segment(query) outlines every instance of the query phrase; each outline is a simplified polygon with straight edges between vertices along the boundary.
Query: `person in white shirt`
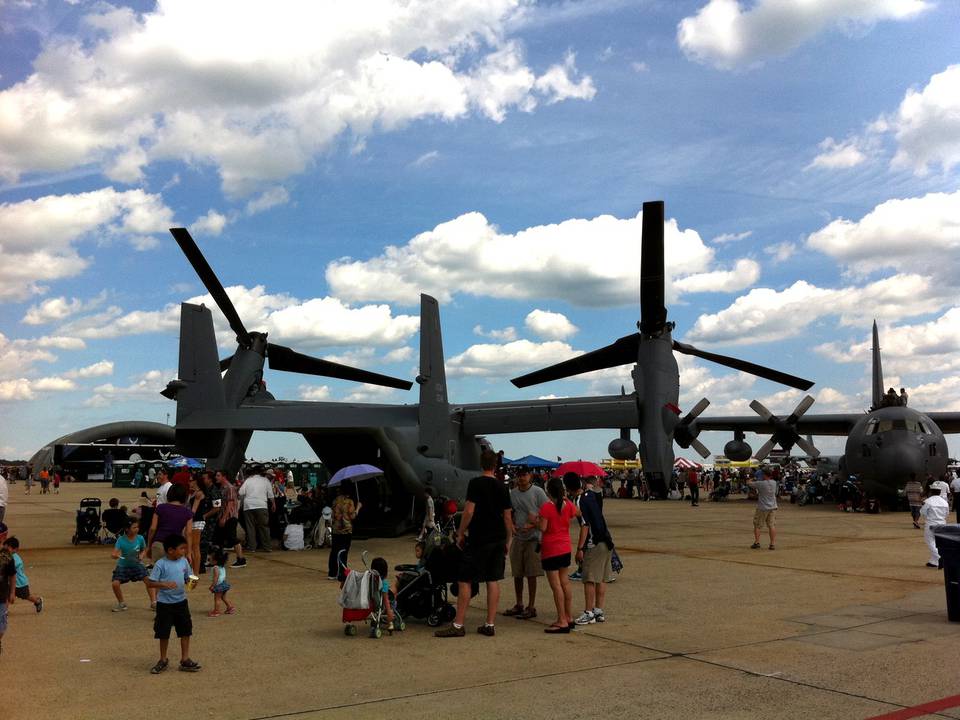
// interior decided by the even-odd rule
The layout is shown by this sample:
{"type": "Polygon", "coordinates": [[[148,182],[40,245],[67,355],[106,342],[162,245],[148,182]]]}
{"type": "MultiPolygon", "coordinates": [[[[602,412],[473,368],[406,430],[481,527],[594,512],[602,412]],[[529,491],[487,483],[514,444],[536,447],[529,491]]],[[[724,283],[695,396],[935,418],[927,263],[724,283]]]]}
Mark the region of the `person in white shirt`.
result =
{"type": "Polygon", "coordinates": [[[946,524],[949,512],[949,504],[940,494],[940,489],[932,484],[929,490],[930,495],[921,507],[920,514],[925,519],[924,538],[930,551],[930,559],[926,562],[927,567],[938,568],[940,557],[936,546],[934,533],[937,527],[946,524]]]}
{"type": "Polygon", "coordinates": [[[8,485],[5,477],[0,473],[0,523],[3,523],[5,514],[6,507],[8,503],[9,491],[8,485]]]}
{"type": "Polygon", "coordinates": [[[261,474],[262,466],[255,466],[253,470],[254,474],[246,478],[240,487],[239,493],[242,503],[244,518],[244,525],[246,532],[246,552],[256,552],[258,543],[263,552],[272,552],[269,524],[269,512],[275,512],[275,499],[271,482],[261,474]]]}
{"type": "Polygon", "coordinates": [[[940,489],[940,496],[947,501],[949,506],[951,487],[942,479],[937,479],[929,483],[930,488],[935,487],[940,489]]]}
{"type": "Polygon", "coordinates": [[[165,470],[160,470],[157,475],[157,480],[159,484],[156,497],[156,504],[159,505],[167,503],[167,495],[169,490],[172,485],[168,478],[165,470]]]}
{"type": "Polygon", "coordinates": [[[951,472],[952,478],[950,484],[950,486],[954,501],[954,508],[957,514],[957,522],[960,523],[960,500],[957,499],[960,498],[960,478],[951,472]]]}

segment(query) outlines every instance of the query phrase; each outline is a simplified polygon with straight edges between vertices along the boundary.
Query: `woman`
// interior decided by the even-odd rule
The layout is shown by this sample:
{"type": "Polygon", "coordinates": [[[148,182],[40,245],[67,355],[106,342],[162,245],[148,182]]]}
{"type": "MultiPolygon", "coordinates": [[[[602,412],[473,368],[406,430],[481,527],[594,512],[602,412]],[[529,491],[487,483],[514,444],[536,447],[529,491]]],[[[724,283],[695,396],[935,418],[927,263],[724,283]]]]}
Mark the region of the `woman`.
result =
{"type": "Polygon", "coordinates": [[[422,541],[436,528],[435,520],[435,503],[433,495],[434,491],[430,486],[425,489],[425,501],[426,505],[424,518],[418,540],[422,541]]]}
{"type": "Polygon", "coordinates": [[[161,543],[160,555],[163,555],[162,544],[165,539],[173,535],[182,535],[187,541],[187,558],[193,558],[193,510],[185,505],[187,493],[186,488],[181,485],[172,485],[168,490],[166,503],[158,504],[154,511],[147,539],[147,549],[152,552],[153,543],[161,543]]]}
{"type": "Polygon", "coordinates": [[[342,580],[345,576],[339,564],[346,565],[352,538],[352,523],[361,509],[361,505],[359,501],[355,504],[350,495],[354,483],[345,482],[340,485],[337,497],[334,501],[332,509],[332,538],[330,554],[328,560],[328,580],[342,580]],[[343,556],[337,557],[342,550],[343,556]]]}
{"type": "Polygon", "coordinates": [[[553,594],[558,616],[556,622],[543,631],[549,634],[569,633],[573,627],[572,612],[572,591],[568,575],[568,569],[571,563],[572,545],[569,532],[571,519],[580,515],[579,509],[567,499],[563,482],[560,478],[551,478],[547,484],[546,489],[551,501],[543,504],[539,512],[539,526],[542,534],[541,543],[541,562],[553,594]]]}
{"type": "Polygon", "coordinates": [[[212,541],[216,517],[219,513],[219,508],[215,507],[214,503],[220,496],[210,471],[203,471],[199,484],[195,479],[191,480],[191,495],[189,503],[193,516],[191,553],[189,560],[195,574],[200,575],[205,564],[206,556],[212,541]]]}

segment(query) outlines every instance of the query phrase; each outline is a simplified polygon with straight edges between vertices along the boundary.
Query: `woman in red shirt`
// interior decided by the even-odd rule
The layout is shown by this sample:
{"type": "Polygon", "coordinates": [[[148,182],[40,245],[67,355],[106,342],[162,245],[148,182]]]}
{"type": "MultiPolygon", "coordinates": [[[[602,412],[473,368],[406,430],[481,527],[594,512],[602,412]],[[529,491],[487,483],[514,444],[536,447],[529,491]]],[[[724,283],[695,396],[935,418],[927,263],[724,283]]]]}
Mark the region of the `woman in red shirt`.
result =
{"type": "Polygon", "coordinates": [[[542,566],[545,572],[554,597],[558,617],[556,623],[544,629],[547,634],[569,633],[573,627],[572,614],[572,592],[568,575],[568,569],[571,563],[572,546],[569,531],[571,519],[580,515],[580,511],[573,503],[566,499],[564,486],[561,478],[553,478],[548,481],[546,489],[552,502],[545,503],[540,509],[541,550],[542,566]]]}

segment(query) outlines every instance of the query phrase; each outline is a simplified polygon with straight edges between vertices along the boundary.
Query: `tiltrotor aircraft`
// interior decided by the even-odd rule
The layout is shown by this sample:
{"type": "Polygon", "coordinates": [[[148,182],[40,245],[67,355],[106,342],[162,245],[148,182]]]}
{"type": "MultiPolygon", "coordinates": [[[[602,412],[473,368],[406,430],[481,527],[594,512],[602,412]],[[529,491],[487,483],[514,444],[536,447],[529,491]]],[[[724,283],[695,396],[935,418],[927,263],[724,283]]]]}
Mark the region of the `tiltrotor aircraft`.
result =
{"type": "Polygon", "coordinates": [[[847,436],[845,450],[839,461],[839,472],[842,477],[856,476],[864,485],[865,491],[891,506],[896,503],[898,493],[913,472],[922,483],[928,474],[938,478],[945,472],[949,459],[944,433],[960,433],[960,412],[935,412],[925,414],[907,406],[905,401],[892,392],[885,393],[878,330],[874,321],[872,332],[872,407],[865,413],[805,415],[815,399],[805,396],[791,415],[783,418],[775,416],[756,400],[750,404],[757,416],[701,418],[690,430],[695,435],[705,431],[734,431],[735,439],[725,445],[725,455],[732,460],[747,460],[753,451],[743,439],[745,432],[766,433],[772,431],[771,437],[755,454],[761,461],[777,443],[787,452],[796,444],[814,459],[821,454],[803,435],[847,436]]]}
{"type": "MultiPolygon", "coordinates": [[[[210,458],[208,466],[237,471],[253,430],[299,432],[331,472],[350,464],[368,462],[385,469],[385,483],[378,486],[361,483],[361,493],[374,493],[367,505],[382,510],[360,518],[361,525],[376,517],[377,527],[367,531],[399,531],[409,517],[410,501],[430,486],[439,494],[461,499],[469,479],[478,472],[482,437],[488,434],[600,428],[640,428],[643,460],[653,487],[663,492],[673,464],[672,440],[697,446],[695,420],[708,403],[704,399],[683,419],[678,406],[679,376],[673,349],[806,390],[811,382],[736,359],[708,353],[672,340],[663,302],[664,203],[644,203],[642,248],[640,332],[605,348],[529,376],[525,385],[634,361],[634,393],[625,395],[467,404],[450,404],[447,394],[438,303],[432,297],[421,295],[419,403],[399,405],[276,400],[263,385],[264,362],[274,369],[349,379],[403,388],[411,383],[313,358],[268,341],[264,333],[247,331],[230,299],[187,231],[179,227],[171,231],[238,338],[238,349],[230,359],[220,362],[211,310],[203,305],[181,304],[179,377],[169,383],[163,394],[177,401],[176,446],[185,455],[210,458]]],[[[612,442],[620,454],[637,449],[630,439],[612,442]]]]}

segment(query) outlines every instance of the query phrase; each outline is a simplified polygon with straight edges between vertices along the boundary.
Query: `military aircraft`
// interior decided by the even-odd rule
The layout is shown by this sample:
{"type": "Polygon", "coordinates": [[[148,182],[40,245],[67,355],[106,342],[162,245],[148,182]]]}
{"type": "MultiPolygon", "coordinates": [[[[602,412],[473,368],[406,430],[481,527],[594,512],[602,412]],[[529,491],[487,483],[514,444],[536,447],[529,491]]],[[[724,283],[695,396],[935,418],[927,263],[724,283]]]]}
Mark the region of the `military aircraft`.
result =
{"type": "Polygon", "coordinates": [[[756,400],[750,404],[757,416],[701,418],[690,430],[694,435],[706,431],[734,431],[735,438],[726,444],[724,454],[732,460],[747,460],[753,451],[744,440],[744,432],[772,433],[770,439],[755,453],[758,459],[764,459],[776,444],[788,452],[797,444],[813,459],[821,457],[820,452],[801,435],[846,436],[845,450],[839,461],[837,469],[842,477],[856,476],[863,483],[866,494],[874,496],[889,506],[896,504],[899,492],[913,472],[922,482],[928,475],[939,477],[946,471],[949,458],[944,433],[960,433],[960,412],[922,413],[906,405],[906,401],[891,390],[885,393],[878,330],[874,321],[872,332],[872,406],[866,413],[810,415],[805,414],[815,400],[807,395],[789,416],[783,418],[774,415],[756,400]]]}
{"type": "MultiPolygon", "coordinates": [[[[266,361],[271,369],[342,378],[402,388],[411,386],[405,381],[335,364],[268,342],[265,333],[247,331],[222,285],[185,228],[170,230],[237,336],[237,350],[231,358],[220,361],[211,310],[203,305],[182,303],[178,376],[162,393],[177,402],[175,435],[178,451],[188,456],[211,458],[207,465],[235,472],[242,463],[244,452],[253,430],[299,432],[331,472],[346,465],[367,462],[385,469],[384,483],[361,485],[361,500],[368,492],[368,507],[381,509],[360,519],[361,526],[377,517],[377,532],[399,531],[410,520],[410,499],[422,496],[425,486],[450,497],[462,499],[468,480],[478,472],[482,437],[491,434],[602,428],[640,428],[644,463],[664,495],[673,460],[672,438],[697,446],[694,422],[708,403],[705,399],[682,419],[678,406],[679,375],[673,351],[694,355],[806,390],[812,382],[747,362],[701,351],[672,340],[663,302],[664,203],[644,203],[642,248],[640,333],[621,339],[611,346],[532,375],[525,384],[633,362],[635,392],[627,395],[466,404],[449,403],[445,376],[439,306],[433,297],[421,295],[419,399],[415,404],[375,404],[278,400],[264,388],[263,370],[266,361]]],[[[637,447],[628,439],[618,447],[620,452],[637,447]]]]}

